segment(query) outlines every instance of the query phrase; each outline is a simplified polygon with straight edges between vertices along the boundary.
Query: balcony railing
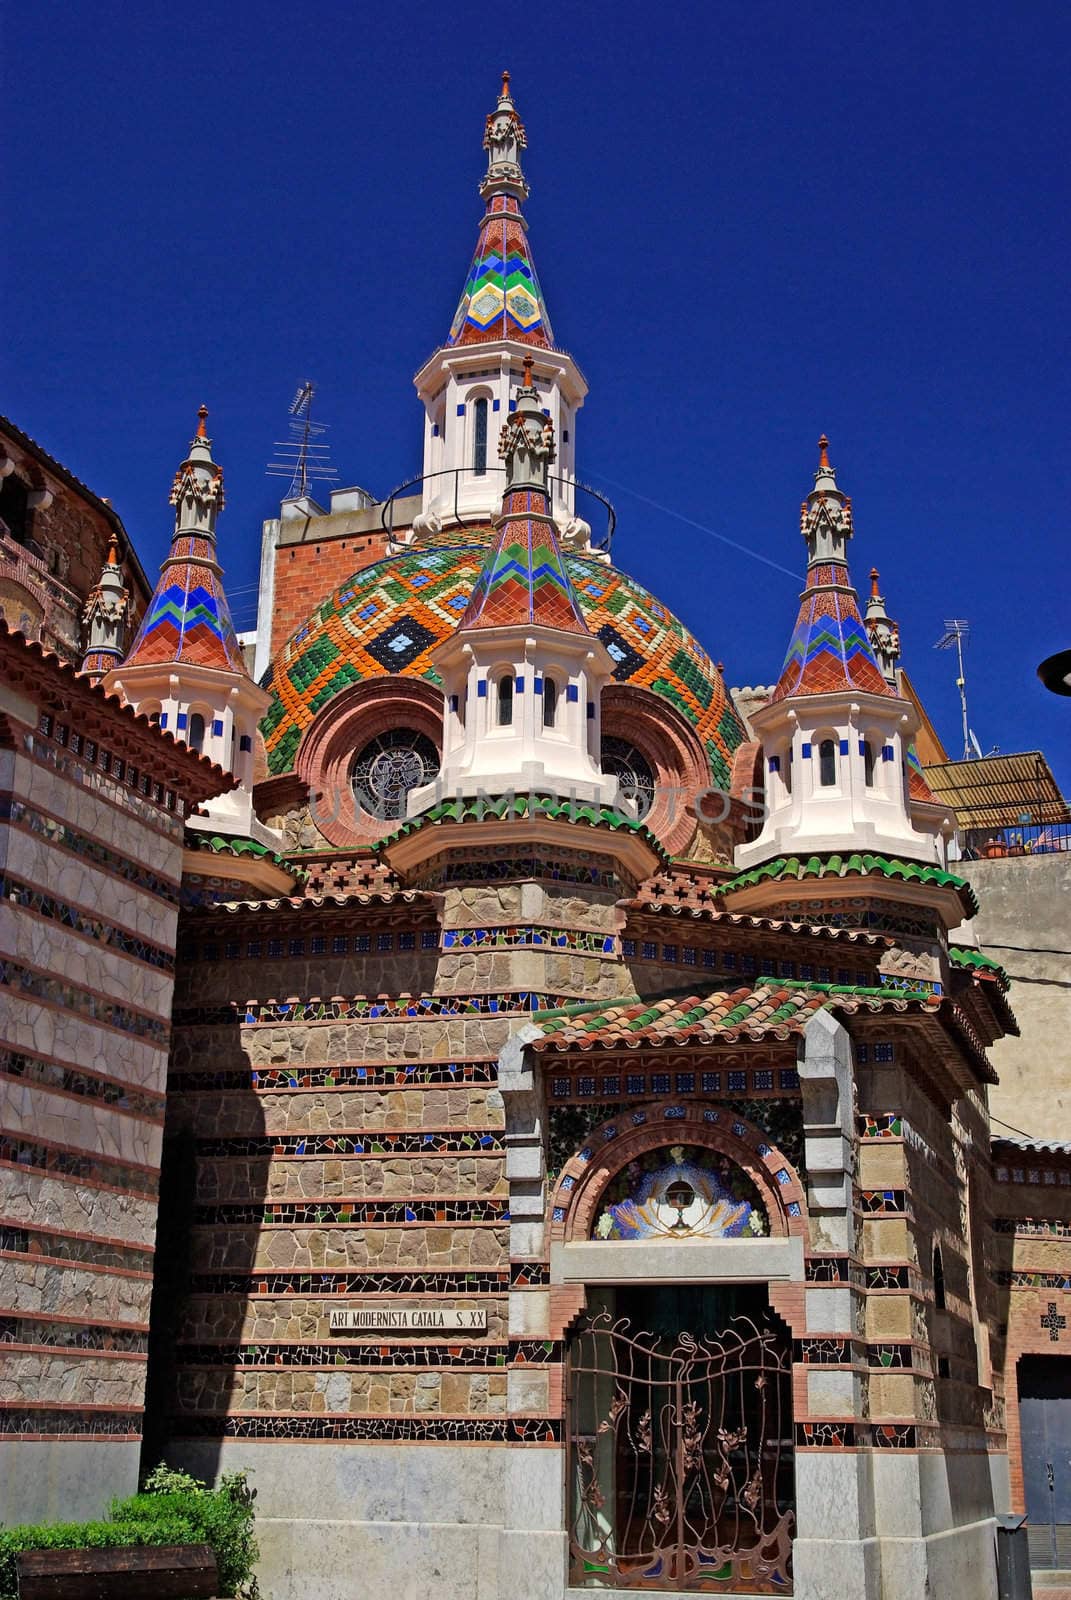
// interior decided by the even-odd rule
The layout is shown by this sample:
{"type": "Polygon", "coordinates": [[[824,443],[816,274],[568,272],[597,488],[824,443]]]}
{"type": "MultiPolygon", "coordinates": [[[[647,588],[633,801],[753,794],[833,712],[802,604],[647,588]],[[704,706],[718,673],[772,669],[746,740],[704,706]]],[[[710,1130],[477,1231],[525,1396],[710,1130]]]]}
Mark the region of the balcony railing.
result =
{"type": "Polygon", "coordinates": [[[981,829],[969,830],[963,835],[964,859],[973,860],[1011,858],[1035,855],[1047,855],[1071,852],[1071,823],[1034,824],[1025,822],[999,829],[981,829]]]}
{"type": "MultiPolygon", "coordinates": [[[[436,497],[436,508],[441,512],[443,500],[452,501],[451,524],[460,527],[485,528],[489,518],[486,512],[476,514],[466,504],[461,480],[486,479],[495,474],[505,478],[505,466],[490,465],[480,474],[472,468],[454,468],[416,476],[397,486],[381,504],[381,524],[389,539],[394,540],[394,503],[418,487],[437,479],[452,479],[454,483],[442,485],[436,497]]],[[[616,523],[616,514],[611,501],[591,486],[571,477],[552,475],[549,479],[553,496],[555,485],[563,486],[562,500],[571,493],[577,513],[592,527],[590,546],[609,555],[616,523]]]]}

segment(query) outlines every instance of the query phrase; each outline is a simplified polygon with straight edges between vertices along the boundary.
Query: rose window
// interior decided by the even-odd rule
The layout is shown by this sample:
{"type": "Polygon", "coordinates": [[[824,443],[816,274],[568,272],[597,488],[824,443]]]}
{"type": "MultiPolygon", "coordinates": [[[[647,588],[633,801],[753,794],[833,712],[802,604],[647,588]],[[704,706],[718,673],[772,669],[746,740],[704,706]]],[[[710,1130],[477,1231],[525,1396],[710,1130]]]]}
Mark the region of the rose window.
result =
{"type": "Polygon", "coordinates": [[[621,798],[634,806],[636,816],[643,819],[649,812],[654,800],[655,780],[651,766],[637,748],[624,739],[604,735],[601,746],[601,765],[603,773],[619,779],[621,798]]]}
{"type": "Polygon", "coordinates": [[[359,753],[353,767],[352,780],[355,797],[360,808],[381,821],[405,818],[409,792],[434,780],[439,771],[439,756],[435,746],[427,736],[408,728],[398,728],[372,739],[359,753]]]}

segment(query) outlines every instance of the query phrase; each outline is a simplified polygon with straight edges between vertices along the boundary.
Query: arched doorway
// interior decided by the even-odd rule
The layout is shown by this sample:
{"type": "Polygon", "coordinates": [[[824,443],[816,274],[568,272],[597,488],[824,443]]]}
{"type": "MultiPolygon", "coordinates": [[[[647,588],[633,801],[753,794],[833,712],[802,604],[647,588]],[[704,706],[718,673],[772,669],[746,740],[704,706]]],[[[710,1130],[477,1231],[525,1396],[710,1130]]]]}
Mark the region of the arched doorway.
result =
{"type": "Polygon", "coordinates": [[[744,1270],[739,1281],[711,1273],[711,1242],[730,1241],[749,1256],[774,1243],[767,1235],[780,1224],[755,1165],[747,1169],[722,1150],[696,1143],[665,1145],[653,1142],[599,1180],[592,1204],[583,1207],[585,1234],[614,1260],[614,1280],[588,1284],[585,1311],[570,1330],[566,1377],[567,1486],[570,1581],[574,1586],[735,1594],[790,1593],[794,1494],[790,1332],[769,1305],[769,1287],[744,1270]]]}
{"type": "Polygon", "coordinates": [[[604,1290],[569,1341],[567,1378],[570,1583],[647,1590],[783,1594],[791,1592],[793,1493],[791,1345],[784,1328],[769,1310],[764,1290],[751,1286],[641,1286],[604,1290]]]}

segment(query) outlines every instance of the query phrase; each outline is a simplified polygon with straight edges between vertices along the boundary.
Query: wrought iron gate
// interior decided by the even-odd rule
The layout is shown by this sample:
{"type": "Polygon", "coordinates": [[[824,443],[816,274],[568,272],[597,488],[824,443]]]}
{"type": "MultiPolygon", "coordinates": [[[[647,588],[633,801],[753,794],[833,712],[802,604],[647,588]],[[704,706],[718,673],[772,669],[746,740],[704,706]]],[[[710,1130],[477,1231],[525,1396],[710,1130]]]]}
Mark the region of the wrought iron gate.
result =
{"type": "Polygon", "coordinates": [[[570,1346],[568,1370],[568,1439],[570,1582],[579,1585],[740,1593],[791,1593],[792,1478],[790,1356],[787,1343],[771,1328],[737,1317],[715,1338],[696,1339],[688,1332],[669,1338],[634,1330],[628,1320],[601,1313],[579,1330],[570,1346]]]}

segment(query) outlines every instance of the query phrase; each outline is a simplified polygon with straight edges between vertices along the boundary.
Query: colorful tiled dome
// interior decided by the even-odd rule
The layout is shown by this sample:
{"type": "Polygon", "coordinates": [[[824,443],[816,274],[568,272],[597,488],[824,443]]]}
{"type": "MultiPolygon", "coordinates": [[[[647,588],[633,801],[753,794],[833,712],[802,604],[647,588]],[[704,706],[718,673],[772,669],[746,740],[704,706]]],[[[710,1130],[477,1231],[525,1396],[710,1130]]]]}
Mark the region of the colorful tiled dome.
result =
{"type": "MultiPolygon", "coordinates": [[[[262,683],[274,698],[262,723],[270,772],[275,776],[291,770],[302,735],[326,703],[349,685],[394,673],[438,683],[430,652],[456,629],[480,573],[491,532],[482,532],[470,530],[362,570],[332,593],[283,647],[262,683]]],[[[746,737],[721,676],[700,644],[664,606],[632,579],[596,559],[569,554],[563,559],[589,629],[603,642],[615,663],[615,680],[646,689],[666,700],[692,726],[707,754],[713,784],[728,787],[732,754],[746,737]]]]}

